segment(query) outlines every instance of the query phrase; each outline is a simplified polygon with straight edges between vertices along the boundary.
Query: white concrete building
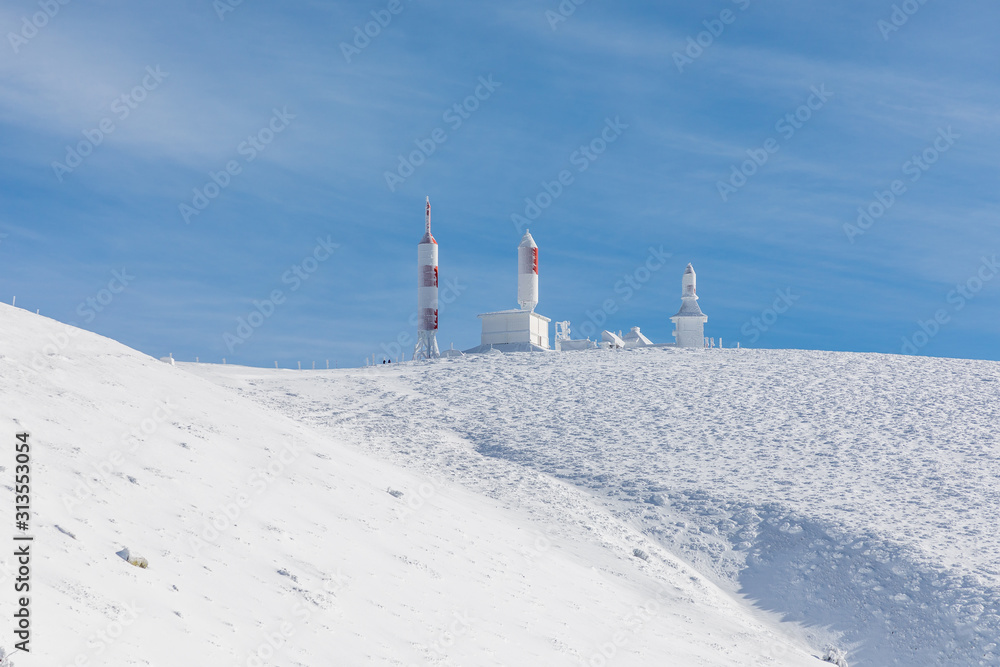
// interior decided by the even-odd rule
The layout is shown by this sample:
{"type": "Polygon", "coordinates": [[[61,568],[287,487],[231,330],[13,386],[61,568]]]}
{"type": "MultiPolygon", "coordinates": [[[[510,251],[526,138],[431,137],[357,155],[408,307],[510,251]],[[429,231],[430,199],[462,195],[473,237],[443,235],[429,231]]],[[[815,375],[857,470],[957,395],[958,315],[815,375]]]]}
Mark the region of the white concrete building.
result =
{"type": "Polygon", "coordinates": [[[481,345],[465,352],[473,353],[497,350],[504,352],[521,351],[550,351],[549,334],[549,324],[551,320],[533,311],[538,302],[538,248],[530,234],[527,230],[518,247],[518,267],[517,300],[520,308],[481,314],[477,316],[482,320],[481,345]]]}
{"type": "Polygon", "coordinates": [[[693,267],[689,262],[682,279],[682,304],[680,310],[670,318],[675,326],[674,336],[676,340],[676,346],[690,348],[704,348],[704,326],[708,318],[700,309],[696,292],[696,275],[693,267]]]}
{"type": "Polygon", "coordinates": [[[478,316],[482,321],[481,346],[486,347],[494,347],[524,344],[546,350],[550,349],[549,338],[549,324],[551,320],[532,311],[514,309],[510,310],[482,314],[478,316]]]}

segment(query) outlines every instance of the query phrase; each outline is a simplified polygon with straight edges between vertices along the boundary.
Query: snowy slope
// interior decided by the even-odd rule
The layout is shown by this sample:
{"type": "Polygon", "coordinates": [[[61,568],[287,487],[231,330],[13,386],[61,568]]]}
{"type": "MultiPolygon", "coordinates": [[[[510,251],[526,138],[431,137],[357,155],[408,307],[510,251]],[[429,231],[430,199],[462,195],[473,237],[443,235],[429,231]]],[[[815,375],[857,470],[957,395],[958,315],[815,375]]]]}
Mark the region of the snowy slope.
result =
{"type": "MultiPolygon", "coordinates": [[[[731,595],[643,533],[637,521],[616,515],[588,492],[525,466],[478,455],[461,436],[457,421],[405,436],[412,450],[396,462],[367,450],[395,448],[399,427],[428,426],[445,402],[431,404],[403,420],[404,404],[421,405],[421,374],[429,369],[448,379],[449,365],[409,370],[409,378],[365,376],[363,372],[266,374],[226,367],[168,366],[106,339],[6,306],[0,306],[0,427],[9,441],[18,430],[31,431],[33,446],[33,654],[16,659],[20,667],[64,665],[736,665],[819,665],[814,649],[731,595]],[[124,546],[149,559],[149,569],[135,568],[114,554],[124,546]],[[304,383],[310,395],[281,395],[283,382],[304,383]],[[450,442],[420,465],[401,467],[444,441],[450,442]],[[467,477],[483,470],[475,461],[495,462],[493,479],[467,477]],[[217,371],[230,388],[197,377],[217,371]],[[344,416],[348,423],[326,424],[332,415],[344,416]]],[[[10,555],[4,555],[0,614],[11,617],[10,555]]],[[[8,447],[3,482],[9,498],[13,449],[8,447]]],[[[497,420],[500,433],[513,425],[497,420]]],[[[9,629],[0,641],[10,649],[9,629]]]]}
{"type": "MultiPolygon", "coordinates": [[[[814,646],[822,646],[824,628],[842,636],[834,641],[850,648],[852,665],[1000,665],[1000,454],[996,432],[1000,419],[1000,364],[987,362],[825,352],[655,349],[532,355],[488,355],[331,373],[289,373],[190,365],[188,370],[245,393],[267,407],[408,468],[439,476],[553,521],[537,503],[557,481],[587,492],[619,520],[691,564],[727,591],[810,629],[806,636],[814,646]]],[[[552,528],[552,543],[562,543],[558,528],[552,528]]]]}

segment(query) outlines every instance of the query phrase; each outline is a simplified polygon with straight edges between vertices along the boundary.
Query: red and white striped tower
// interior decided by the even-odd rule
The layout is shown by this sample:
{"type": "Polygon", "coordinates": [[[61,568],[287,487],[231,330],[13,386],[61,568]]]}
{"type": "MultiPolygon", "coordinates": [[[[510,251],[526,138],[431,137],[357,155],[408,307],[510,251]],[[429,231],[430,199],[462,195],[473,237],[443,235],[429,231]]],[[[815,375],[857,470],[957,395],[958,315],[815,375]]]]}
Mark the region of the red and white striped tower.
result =
{"type": "Polygon", "coordinates": [[[418,293],[417,315],[418,337],[414,353],[414,360],[429,359],[440,357],[436,336],[438,325],[438,245],[431,232],[431,207],[428,196],[426,206],[426,228],[425,233],[418,246],[418,277],[417,281],[418,293]]]}
{"type": "Polygon", "coordinates": [[[527,229],[518,247],[518,302],[521,310],[533,311],[538,302],[538,248],[527,229]]]}

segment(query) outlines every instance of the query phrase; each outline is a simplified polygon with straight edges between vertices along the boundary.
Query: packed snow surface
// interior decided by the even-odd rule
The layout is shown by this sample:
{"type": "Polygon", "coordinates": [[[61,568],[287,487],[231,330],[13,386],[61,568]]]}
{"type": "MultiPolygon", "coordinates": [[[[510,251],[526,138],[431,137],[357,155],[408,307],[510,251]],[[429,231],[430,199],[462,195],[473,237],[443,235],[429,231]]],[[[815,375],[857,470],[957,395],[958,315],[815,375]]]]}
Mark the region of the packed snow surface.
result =
{"type": "Polygon", "coordinates": [[[413,365],[380,366],[338,373],[279,373],[203,366],[193,370],[333,437],[358,438],[367,450],[416,470],[442,475],[479,493],[528,506],[541,493],[525,492],[523,479],[534,472],[587,491],[617,518],[709,576],[723,588],[806,628],[833,630],[854,665],[1000,665],[1000,450],[995,432],[1000,421],[1000,364],[993,362],[809,351],[658,349],[474,356],[413,365]]]}
{"type": "MultiPolygon", "coordinates": [[[[18,667],[213,665],[281,666],[454,665],[704,665],[806,667],[819,664],[819,652],[796,627],[755,609],[643,532],[641,525],[608,509],[591,491],[514,462],[484,456],[456,429],[424,423],[438,408],[393,425],[393,402],[422,402],[397,376],[376,376],[360,371],[299,374],[316,396],[265,396],[265,385],[290,379],[289,373],[163,363],[105,339],[5,305],[0,307],[0,417],[10,448],[2,472],[8,499],[12,500],[13,435],[28,430],[32,447],[32,653],[16,655],[18,667]],[[394,452],[397,426],[412,425],[411,451],[394,452]],[[456,451],[452,465],[440,460],[456,451]],[[378,388],[385,379],[397,389],[378,388]]],[[[0,614],[12,618],[12,550],[2,551],[0,614]]],[[[407,372],[439,373],[450,368],[431,364],[407,372]]],[[[11,650],[10,624],[0,641],[11,650]]]]}
{"type": "MultiPolygon", "coordinates": [[[[334,371],[284,371],[198,364],[166,365],[106,339],[0,305],[0,418],[6,435],[29,430],[33,445],[33,654],[17,656],[18,667],[85,665],[642,665],[821,666],[820,656],[846,651],[850,665],[1000,665],[1000,547],[996,428],[1000,365],[990,362],[793,351],[651,349],[470,356],[430,362],[334,371]]],[[[11,559],[4,556],[1,587],[10,592],[11,559]]],[[[0,612],[9,618],[14,594],[0,594],[0,612]]],[[[11,498],[12,446],[2,482],[11,498]]]]}

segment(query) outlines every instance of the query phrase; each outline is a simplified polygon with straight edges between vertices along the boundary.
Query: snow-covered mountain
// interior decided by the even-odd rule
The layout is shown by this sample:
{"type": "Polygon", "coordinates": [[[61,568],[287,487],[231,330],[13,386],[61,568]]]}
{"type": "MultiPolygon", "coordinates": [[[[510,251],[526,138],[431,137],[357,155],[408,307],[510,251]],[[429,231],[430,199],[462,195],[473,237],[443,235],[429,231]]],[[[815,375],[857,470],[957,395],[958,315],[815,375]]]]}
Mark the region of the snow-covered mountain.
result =
{"type": "MultiPolygon", "coordinates": [[[[16,657],[22,665],[733,665],[816,666],[828,644],[849,648],[851,665],[998,665],[997,578],[996,399],[1000,368],[996,363],[792,351],[670,350],[493,355],[340,371],[283,371],[194,364],[166,365],[111,341],[8,306],[0,306],[0,417],[6,439],[25,429],[33,439],[33,653],[16,657]],[[125,547],[148,560],[148,569],[134,567],[115,554],[125,547]]],[[[0,614],[9,615],[14,605],[9,554],[4,560],[0,614]]],[[[11,445],[3,483],[13,506],[11,445]]]]}
{"type": "Polygon", "coordinates": [[[476,492],[536,511],[548,493],[526,492],[518,482],[532,472],[588,492],[611,515],[690,564],[723,588],[812,631],[807,640],[816,648],[830,642],[849,648],[854,665],[1000,665],[1000,519],[1000,449],[995,429],[1000,422],[1000,365],[994,362],[802,351],[724,350],[661,350],[589,351],[542,355],[481,355],[420,365],[380,366],[332,375],[199,366],[191,369],[333,437],[353,438],[363,432],[362,446],[379,457],[430,474],[442,474],[476,492]]]}

